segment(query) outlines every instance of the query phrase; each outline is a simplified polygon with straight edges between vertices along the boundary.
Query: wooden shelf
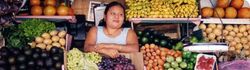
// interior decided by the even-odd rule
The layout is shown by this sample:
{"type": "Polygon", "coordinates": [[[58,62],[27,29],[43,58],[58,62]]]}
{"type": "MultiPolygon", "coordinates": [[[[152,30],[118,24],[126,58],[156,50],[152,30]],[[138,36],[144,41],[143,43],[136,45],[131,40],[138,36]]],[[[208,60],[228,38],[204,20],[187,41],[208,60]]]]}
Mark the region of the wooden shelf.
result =
{"type": "Polygon", "coordinates": [[[200,22],[200,18],[132,18],[128,20],[136,24],[141,23],[192,23],[199,24],[200,22]]]}
{"type": "Polygon", "coordinates": [[[75,19],[74,16],[16,16],[17,21],[18,20],[22,20],[35,18],[40,19],[46,19],[46,20],[58,22],[63,21],[67,21],[69,19],[75,19]]]}
{"type": "Polygon", "coordinates": [[[250,24],[250,19],[239,19],[241,18],[237,19],[224,19],[224,18],[220,20],[219,18],[209,18],[207,19],[202,19],[200,20],[204,22],[202,23],[208,24],[209,23],[213,23],[222,24],[221,22],[222,20],[223,24],[250,24]]]}

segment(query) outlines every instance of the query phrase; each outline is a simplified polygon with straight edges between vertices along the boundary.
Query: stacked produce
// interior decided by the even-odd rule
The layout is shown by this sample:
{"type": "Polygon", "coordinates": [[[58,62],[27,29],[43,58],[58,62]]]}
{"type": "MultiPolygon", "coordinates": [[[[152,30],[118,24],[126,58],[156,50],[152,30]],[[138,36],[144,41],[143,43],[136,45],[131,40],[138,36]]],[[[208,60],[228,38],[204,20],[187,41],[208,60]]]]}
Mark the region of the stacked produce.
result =
{"type": "Polygon", "coordinates": [[[144,46],[142,45],[153,43],[162,47],[164,47],[170,49],[179,41],[175,39],[171,39],[170,37],[164,35],[164,34],[157,31],[153,29],[149,28],[142,30],[137,30],[138,41],[139,41],[140,46],[144,46]]]}
{"type": "Polygon", "coordinates": [[[31,12],[30,12],[31,14],[36,16],[39,15],[43,15],[41,14],[48,16],[52,16],[58,14],[60,16],[74,15],[73,9],[70,8],[65,5],[65,3],[60,4],[56,9],[56,7],[57,1],[55,0],[45,0],[44,3],[40,3],[44,1],[38,0],[30,0],[30,6],[32,6],[31,8],[31,12]],[[45,4],[44,5],[42,5],[46,7],[42,8],[41,4],[45,4]]]}
{"type": "Polygon", "coordinates": [[[42,49],[38,48],[22,47],[23,48],[6,47],[2,47],[0,50],[0,70],[61,70],[61,66],[63,65],[63,49],[57,47],[53,47],[48,51],[43,51],[42,49]]]}
{"type": "Polygon", "coordinates": [[[43,33],[51,31],[56,29],[56,27],[54,23],[43,20],[37,19],[31,19],[24,21],[20,24],[15,26],[11,26],[11,27],[5,29],[3,33],[3,35],[6,39],[6,46],[9,47],[22,47],[27,46],[27,43],[30,42],[35,39],[35,37],[39,36],[43,33]]]}
{"type": "Polygon", "coordinates": [[[189,17],[193,18],[198,16],[198,9],[196,0],[126,0],[126,5],[128,6],[128,10],[127,8],[126,12],[128,20],[130,18],[185,18],[189,17]]]}
{"type": "Polygon", "coordinates": [[[131,60],[122,55],[118,56],[120,57],[115,58],[103,57],[101,62],[99,63],[98,64],[99,70],[135,70],[135,66],[132,64],[131,60]]]}
{"type": "Polygon", "coordinates": [[[231,0],[231,3],[230,0],[217,0],[216,5],[217,6],[213,9],[212,7],[204,7],[201,9],[201,13],[202,17],[213,17],[220,18],[218,17],[223,18],[237,18],[235,17],[240,18],[250,18],[250,10],[249,10],[250,8],[246,7],[243,7],[244,1],[245,0],[231,0]]]}
{"type": "Polygon", "coordinates": [[[65,40],[66,35],[66,31],[62,30],[63,31],[52,30],[54,31],[50,31],[48,34],[47,32],[42,34],[42,35],[35,38],[35,41],[34,41],[28,44],[33,48],[34,47],[39,47],[39,48],[48,50],[53,46],[59,47],[64,49],[64,48],[66,44],[66,38],[65,40]]]}
{"type": "Polygon", "coordinates": [[[78,49],[76,48],[74,48],[68,52],[67,55],[67,69],[70,70],[98,70],[97,62],[98,63],[101,61],[102,57],[97,53],[92,52],[88,53],[84,53],[78,49]]]}
{"type": "Polygon", "coordinates": [[[170,70],[181,70],[187,68],[188,64],[187,66],[187,63],[182,60],[182,57],[179,57],[175,58],[172,56],[167,56],[166,61],[166,63],[164,65],[164,69],[167,70],[165,69],[170,70]]]}

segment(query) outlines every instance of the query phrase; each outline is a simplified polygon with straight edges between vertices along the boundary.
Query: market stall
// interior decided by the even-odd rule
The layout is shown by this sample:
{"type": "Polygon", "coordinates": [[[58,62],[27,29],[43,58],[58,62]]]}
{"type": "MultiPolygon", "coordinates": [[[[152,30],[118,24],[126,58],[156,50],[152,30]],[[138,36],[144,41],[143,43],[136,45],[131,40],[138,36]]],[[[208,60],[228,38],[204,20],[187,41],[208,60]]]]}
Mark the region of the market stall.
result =
{"type": "MultiPolygon", "coordinates": [[[[79,10],[80,7],[72,4],[82,5],[81,3],[71,2],[71,0],[57,1],[59,0],[14,0],[8,1],[4,0],[0,2],[0,22],[1,26],[0,31],[0,70],[249,70],[250,44],[250,2],[246,0],[123,0],[119,2],[126,6],[126,20],[131,24],[131,28],[135,31],[138,38],[139,46],[139,52],[133,53],[122,53],[116,58],[111,58],[96,52],[85,52],[81,46],[81,48],[72,46],[72,42],[75,42],[68,28],[69,24],[73,24],[82,20],[76,19],[75,16],[81,12],[91,12],[86,10],[85,5],[83,10],[79,10]],[[60,24],[61,21],[64,24],[60,24]]],[[[87,21],[93,24],[98,21],[87,21]]],[[[85,2],[78,0],[74,0],[72,1],[85,2]]],[[[100,1],[101,3],[105,1],[100,1]]]]}

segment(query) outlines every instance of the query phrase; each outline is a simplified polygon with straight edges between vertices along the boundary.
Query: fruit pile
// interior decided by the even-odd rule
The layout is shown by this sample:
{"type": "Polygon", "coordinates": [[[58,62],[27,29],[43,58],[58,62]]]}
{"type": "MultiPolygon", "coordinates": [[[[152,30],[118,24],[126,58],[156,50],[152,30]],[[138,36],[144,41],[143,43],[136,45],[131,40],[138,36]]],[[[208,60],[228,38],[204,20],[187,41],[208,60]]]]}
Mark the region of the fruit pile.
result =
{"type": "Polygon", "coordinates": [[[120,57],[115,58],[103,57],[101,62],[99,63],[98,64],[99,70],[135,70],[135,66],[132,64],[131,60],[122,55],[118,56],[120,57]]]}
{"type": "Polygon", "coordinates": [[[127,8],[126,12],[128,20],[130,18],[183,18],[192,17],[190,18],[198,17],[198,8],[196,0],[126,0],[126,5],[128,6],[128,10],[127,8]]]}
{"type": "Polygon", "coordinates": [[[53,46],[59,47],[63,49],[64,49],[64,48],[66,44],[66,39],[65,39],[67,32],[63,30],[61,31],[60,31],[55,30],[51,31],[47,33],[47,32],[42,34],[40,38],[40,36],[35,38],[35,41],[34,41],[28,44],[33,48],[34,47],[38,47],[42,49],[51,50],[49,49],[53,46]]]}
{"type": "Polygon", "coordinates": [[[175,58],[172,56],[168,56],[166,59],[166,63],[164,65],[164,69],[167,70],[165,69],[170,70],[181,70],[187,68],[188,64],[187,66],[187,63],[182,60],[182,57],[179,57],[175,58]]]}
{"type": "Polygon", "coordinates": [[[61,66],[64,64],[63,59],[63,49],[57,47],[53,47],[48,51],[44,51],[40,48],[36,47],[37,48],[24,47],[20,48],[6,47],[2,47],[0,50],[0,70],[61,70],[61,66]]]}
{"type": "Polygon", "coordinates": [[[242,25],[233,25],[227,24],[229,25],[213,24],[204,25],[206,24],[200,24],[199,28],[203,30],[203,36],[204,36],[206,41],[215,42],[221,41],[222,39],[226,40],[224,41],[229,44],[229,51],[231,51],[235,52],[239,54],[243,51],[246,56],[249,56],[250,52],[249,50],[250,40],[249,42],[250,38],[250,34],[249,36],[250,32],[250,25],[240,24],[242,25]]]}
{"type": "Polygon", "coordinates": [[[216,7],[214,9],[210,7],[204,7],[201,9],[201,13],[202,17],[213,17],[220,18],[218,17],[223,18],[237,18],[235,17],[240,18],[250,18],[250,8],[244,7],[243,8],[244,0],[231,0],[231,3],[230,0],[217,0],[216,5],[216,7]]]}
{"type": "Polygon", "coordinates": [[[30,13],[33,15],[37,16],[40,15],[44,14],[44,15],[48,16],[52,16],[56,14],[61,15],[59,16],[74,15],[73,9],[70,8],[65,5],[65,3],[63,3],[56,8],[57,1],[55,0],[47,0],[43,1],[39,0],[30,0],[30,6],[32,6],[31,9],[30,13]],[[43,4],[45,5],[42,5],[46,7],[42,8],[41,4],[41,2],[45,2],[43,3],[42,4],[43,4]]]}

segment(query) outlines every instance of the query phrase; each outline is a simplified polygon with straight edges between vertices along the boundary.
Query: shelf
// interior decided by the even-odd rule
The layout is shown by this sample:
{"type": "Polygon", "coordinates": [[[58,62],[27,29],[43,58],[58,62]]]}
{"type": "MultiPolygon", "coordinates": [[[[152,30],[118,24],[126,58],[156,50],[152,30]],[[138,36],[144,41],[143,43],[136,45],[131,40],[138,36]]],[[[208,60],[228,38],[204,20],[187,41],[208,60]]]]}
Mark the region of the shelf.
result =
{"type": "Polygon", "coordinates": [[[200,18],[132,18],[128,20],[136,24],[141,23],[192,23],[199,24],[200,22],[200,18]]]}
{"type": "Polygon", "coordinates": [[[74,19],[74,16],[16,16],[17,21],[18,20],[22,20],[34,18],[41,19],[45,19],[51,21],[59,22],[64,21],[68,21],[68,19],[74,19]]]}
{"type": "Polygon", "coordinates": [[[220,20],[219,18],[210,18],[208,19],[202,19],[200,20],[204,22],[203,23],[207,24],[208,23],[214,23],[221,24],[221,20],[222,20],[223,24],[250,24],[250,19],[222,19],[220,20]]]}

